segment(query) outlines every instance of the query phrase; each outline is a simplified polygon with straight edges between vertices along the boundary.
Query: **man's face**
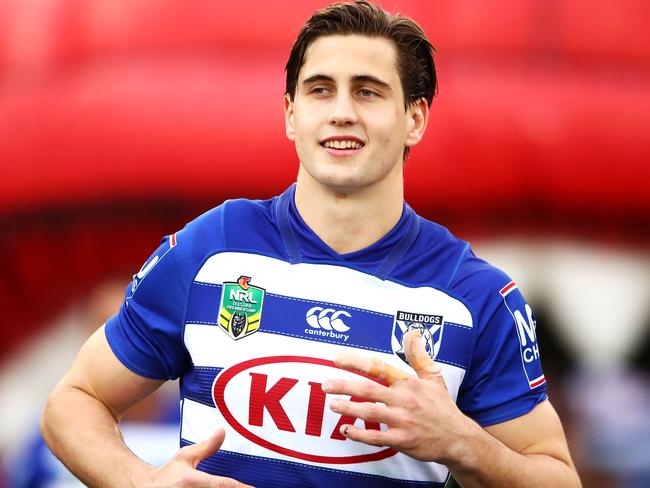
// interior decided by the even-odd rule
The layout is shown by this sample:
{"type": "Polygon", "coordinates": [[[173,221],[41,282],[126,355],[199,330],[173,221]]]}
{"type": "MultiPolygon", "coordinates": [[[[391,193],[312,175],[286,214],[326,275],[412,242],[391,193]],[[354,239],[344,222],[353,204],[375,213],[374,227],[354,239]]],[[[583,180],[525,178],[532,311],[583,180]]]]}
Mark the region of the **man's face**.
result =
{"type": "Polygon", "coordinates": [[[396,65],[396,50],[392,42],[383,38],[374,38],[357,35],[336,35],[317,38],[305,52],[305,60],[300,72],[293,102],[285,96],[285,113],[287,137],[294,141],[301,165],[310,178],[334,191],[345,194],[385,181],[392,180],[401,185],[402,157],[404,146],[418,143],[426,124],[426,102],[412,105],[405,111],[403,91],[396,65]]]}

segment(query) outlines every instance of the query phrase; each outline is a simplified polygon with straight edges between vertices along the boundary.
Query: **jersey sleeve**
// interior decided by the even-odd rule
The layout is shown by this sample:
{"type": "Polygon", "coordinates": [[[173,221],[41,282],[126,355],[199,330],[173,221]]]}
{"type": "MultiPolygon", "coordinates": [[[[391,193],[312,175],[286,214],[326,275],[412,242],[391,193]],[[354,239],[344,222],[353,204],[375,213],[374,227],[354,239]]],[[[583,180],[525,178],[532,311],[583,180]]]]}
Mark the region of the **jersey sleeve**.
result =
{"type": "Polygon", "coordinates": [[[225,246],[225,238],[223,232],[224,204],[210,210],[189,223],[180,231],[162,239],[161,243],[134,277],[126,292],[126,297],[118,313],[106,322],[105,333],[112,351],[125,366],[137,374],[154,379],[176,379],[190,367],[191,359],[184,343],[184,327],[189,291],[200,266],[205,258],[212,253],[217,252],[225,246]]]}
{"type": "Polygon", "coordinates": [[[121,362],[132,371],[142,376],[155,379],[175,379],[181,374],[188,360],[188,355],[183,344],[183,328],[185,303],[190,284],[182,271],[183,251],[178,244],[182,240],[182,236],[175,234],[163,238],[159,246],[144,264],[127,289],[125,299],[118,313],[106,322],[105,333],[110,347],[121,362]]]}
{"type": "Polygon", "coordinates": [[[515,283],[505,274],[470,254],[468,265],[458,278],[458,287],[470,303],[474,316],[474,344],[469,367],[460,389],[457,402],[460,410],[483,426],[491,425],[507,421],[528,413],[539,403],[547,399],[546,380],[542,371],[536,332],[536,320],[533,312],[515,283]]]}

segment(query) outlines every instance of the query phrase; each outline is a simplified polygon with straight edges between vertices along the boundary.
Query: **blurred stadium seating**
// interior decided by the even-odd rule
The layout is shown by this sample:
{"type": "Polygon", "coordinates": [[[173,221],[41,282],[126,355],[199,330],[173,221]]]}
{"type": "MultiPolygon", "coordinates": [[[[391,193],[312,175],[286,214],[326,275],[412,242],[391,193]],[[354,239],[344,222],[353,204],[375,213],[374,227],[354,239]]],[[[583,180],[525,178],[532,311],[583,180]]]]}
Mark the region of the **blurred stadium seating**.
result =
{"type": "MultiPolygon", "coordinates": [[[[3,172],[0,187],[0,225],[3,230],[1,304],[12,322],[20,321],[0,347],[0,358],[37,323],[23,316],[27,302],[32,313],[65,299],[54,288],[75,294],[105,266],[114,269],[123,260],[132,270],[136,253],[143,259],[142,241],[151,249],[162,227],[127,232],[132,215],[152,212],[164,218],[170,205],[181,215],[163,230],[170,233],[191,213],[233,196],[269,197],[289,184],[297,170],[293,146],[284,139],[281,106],[286,56],[301,21],[325,1],[224,3],[208,1],[147,0],[134,3],[109,0],[4,0],[0,5],[0,150],[3,172]],[[54,224],[64,233],[57,243],[43,234],[54,224]],[[116,242],[127,240],[138,249],[132,253],[116,242]],[[65,261],[78,255],[79,270],[65,261]]],[[[650,4],[639,0],[622,2],[566,0],[562,2],[495,0],[480,2],[405,1],[384,2],[386,7],[418,18],[436,45],[441,95],[434,101],[429,132],[407,166],[407,196],[412,205],[425,215],[475,236],[515,230],[536,233],[560,232],[647,245],[650,237],[650,140],[647,136],[650,107],[650,36],[644,21],[650,13],[650,4]]]]}
{"type": "MultiPolygon", "coordinates": [[[[284,137],[282,106],[285,61],[301,22],[327,1],[292,0],[233,2],[162,0],[1,0],[0,9],[0,299],[5,321],[0,349],[0,364],[67,305],[79,301],[94,285],[111,278],[129,279],[163,235],[177,230],[188,219],[230,197],[266,198],[279,192],[294,180],[297,164],[294,148],[284,137]]],[[[406,196],[416,210],[470,240],[524,235],[527,242],[546,242],[560,237],[648,258],[650,251],[650,48],[650,3],[642,0],[565,0],[558,2],[531,0],[438,1],[384,0],[382,6],[419,20],[435,46],[440,86],[425,139],[414,151],[406,167],[406,196]]],[[[521,265],[535,271],[527,257],[521,265]]],[[[510,246],[501,254],[513,258],[510,246]]]]}
{"type": "MultiPolygon", "coordinates": [[[[3,161],[0,182],[0,225],[3,230],[1,305],[9,314],[9,323],[20,322],[0,347],[0,358],[37,323],[20,303],[49,309],[96,278],[102,266],[132,268],[144,255],[142,241],[151,249],[161,231],[171,232],[193,213],[232,196],[270,196],[288,185],[297,170],[293,147],[284,139],[281,106],[287,53],[301,21],[324,1],[232,2],[157,0],[135,2],[100,0],[3,0],[0,4],[0,152],[3,161]],[[178,216],[164,227],[129,223],[149,212],[165,218],[171,205],[178,216]],[[56,242],[46,234],[54,224],[64,233],[56,242]],[[90,252],[84,239],[93,240],[90,252]]],[[[568,0],[561,2],[494,0],[487,2],[384,2],[386,7],[418,18],[436,46],[441,91],[433,106],[429,132],[407,166],[407,198],[419,212],[471,235],[516,230],[578,233],[647,245],[650,228],[650,199],[646,194],[650,175],[650,143],[646,127],[650,104],[650,37],[644,21],[650,14],[650,4],[642,1],[568,0]]]]}

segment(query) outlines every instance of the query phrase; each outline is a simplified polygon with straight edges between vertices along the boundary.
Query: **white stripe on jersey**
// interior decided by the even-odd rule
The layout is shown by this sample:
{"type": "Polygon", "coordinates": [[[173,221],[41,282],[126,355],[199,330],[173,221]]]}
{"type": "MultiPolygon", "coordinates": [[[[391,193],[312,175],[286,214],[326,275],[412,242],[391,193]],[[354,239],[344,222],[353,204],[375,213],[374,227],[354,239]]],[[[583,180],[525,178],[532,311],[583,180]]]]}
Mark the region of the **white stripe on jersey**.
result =
{"type": "Polygon", "coordinates": [[[441,291],[430,287],[412,288],[341,266],[301,263],[293,265],[281,260],[259,255],[231,252],[224,252],[208,258],[194,280],[214,284],[232,281],[243,275],[254,277],[251,283],[266,289],[271,293],[292,297],[346,305],[391,315],[395,314],[397,310],[408,310],[425,314],[440,314],[444,310],[444,320],[472,327],[472,316],[463,303],[441,291]]]}

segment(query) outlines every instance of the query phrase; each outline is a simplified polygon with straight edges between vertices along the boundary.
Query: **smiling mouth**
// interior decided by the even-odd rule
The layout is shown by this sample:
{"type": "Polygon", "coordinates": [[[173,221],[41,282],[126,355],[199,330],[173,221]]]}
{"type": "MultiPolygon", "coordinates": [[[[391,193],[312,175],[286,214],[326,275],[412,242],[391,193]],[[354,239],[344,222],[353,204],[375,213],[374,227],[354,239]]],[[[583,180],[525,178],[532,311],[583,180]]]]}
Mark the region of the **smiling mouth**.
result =
{"type": "Polygon", "coordinates": [[[340,150],[354,150],[361,149],[365,145],[362,143],[357,141],[349,140],[330,140],[321,143],[321,147],[322,146],[329,149],[340,150]]]}

